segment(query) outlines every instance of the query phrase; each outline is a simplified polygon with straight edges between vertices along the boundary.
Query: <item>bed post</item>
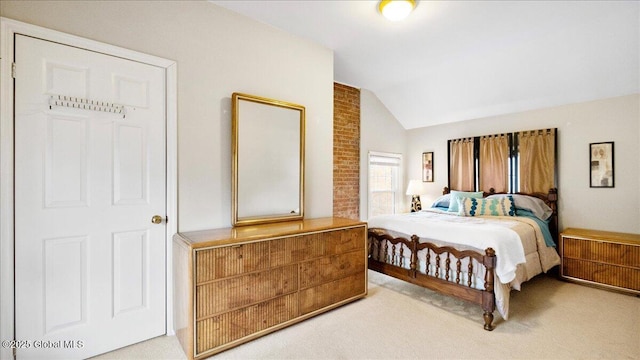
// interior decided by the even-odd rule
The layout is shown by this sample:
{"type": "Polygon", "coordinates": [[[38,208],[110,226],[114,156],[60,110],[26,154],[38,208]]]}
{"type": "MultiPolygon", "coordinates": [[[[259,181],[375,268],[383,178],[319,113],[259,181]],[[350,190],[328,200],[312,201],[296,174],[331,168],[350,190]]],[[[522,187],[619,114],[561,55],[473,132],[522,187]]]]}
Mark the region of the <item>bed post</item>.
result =
{"type": "Polygon", "coordinates": [[[556,245],[558,245],[559,241],[559,233],[558,212],[558,208],[557,204],[558,198],[558,192],[557,188],[551,188],[547,195],[547,201],[549,206],[552,210],[552,219],[550,229],[556,245]]]}
{"type": "Polygon", "coordinates": [[[411,253],[410,262],[410,269],[409,276],[412,278],[416,278],[417,269],[418,255],[417,257],[418,249],[419,237],[415,234],[411,236],[411,244],[410,249],[411,253]]]}
{"type": "Polygon", "coordinates": [[[496,259],[495,250],[491,248],[486,248],[486,256],[483,257],[483,263],[486,268],[485,281],[485,291],[483,292],[482,307],[484,311],[483,317],[485,322],[484,329],[491,332],[494,328],[492,324],[494,317],[493,313],[495,309],[494,277],[494,271],[496,263],[496,259]]]}

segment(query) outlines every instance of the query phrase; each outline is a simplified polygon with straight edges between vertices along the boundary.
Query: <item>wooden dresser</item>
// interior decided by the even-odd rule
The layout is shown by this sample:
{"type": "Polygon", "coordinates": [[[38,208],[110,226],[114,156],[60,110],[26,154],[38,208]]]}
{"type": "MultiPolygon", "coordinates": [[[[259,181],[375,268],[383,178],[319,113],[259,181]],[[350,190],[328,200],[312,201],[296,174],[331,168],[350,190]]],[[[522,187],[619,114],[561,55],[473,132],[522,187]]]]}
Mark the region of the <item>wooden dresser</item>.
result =
{"type": "Polygon", "coordinates": [[[585,283],[619,291],[640,295],[640,234],[631,234],[570,228],[561,233],[560,249],[562,261],[561,272],[561,277],[568,280],[585,283]]]}
{"type": "Polygon", "coordinates": [[[259,225],[181,233],[174,235],[173,254],[174,288],[174,320],[177,336],[189,360],[204,358],[363,297],[367,294],[366,223],[342,218],[321,218],[259,225]]]}

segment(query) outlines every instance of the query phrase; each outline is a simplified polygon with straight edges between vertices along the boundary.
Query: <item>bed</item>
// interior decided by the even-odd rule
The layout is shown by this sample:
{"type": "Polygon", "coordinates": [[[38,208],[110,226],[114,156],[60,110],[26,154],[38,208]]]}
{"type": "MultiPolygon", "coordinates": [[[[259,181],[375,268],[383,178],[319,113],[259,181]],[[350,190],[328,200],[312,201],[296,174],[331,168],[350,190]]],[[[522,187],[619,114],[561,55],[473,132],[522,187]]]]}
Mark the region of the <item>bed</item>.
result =
{"type": "Polygon", "coordinates": [[[509,315],[509,297],[511,289],[519,290],[522,283],[541,273],[547,272],[561,263],[556,248],[558,236],[557,189],[550,189],[548,193],[510,194],[475,193],[450,191],[445,187],[442,197],[436,200],[432,207],[413,213],[378,216],[369,219],[368,242],[368,265],[369,269],[421,286],[480,305],[483,311],[484,329],[490,331],[494,329],[494,310],[498,310],[503,319],[507,320],[509,315]]]}

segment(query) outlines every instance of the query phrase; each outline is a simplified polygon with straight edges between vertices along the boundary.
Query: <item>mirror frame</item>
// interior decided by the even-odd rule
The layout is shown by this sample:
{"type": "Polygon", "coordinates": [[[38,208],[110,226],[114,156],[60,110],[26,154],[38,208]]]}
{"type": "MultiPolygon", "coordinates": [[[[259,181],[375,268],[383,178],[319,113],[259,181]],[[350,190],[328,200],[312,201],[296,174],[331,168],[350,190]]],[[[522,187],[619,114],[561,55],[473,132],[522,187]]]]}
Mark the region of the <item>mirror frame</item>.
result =
{"type": "Polygon", "coordinates": [[[295,220],[300,220],[304,218],[304,199],[305,135],[305,107],[297,104],[237,92],[232,94],[232,226],[240,226],[295,220]],[[269,106],[274,106],[299,112],[300,126],[299,161],[299,213],[290,214],[279,214],[244,217],[239,217],[238,191],[240,181],[253,181],[249,179],[244,180],[239,178],[239,150],[240,142],[239,123],[242,121],[240,111],[240,102],[246,101],[269,106]]]}

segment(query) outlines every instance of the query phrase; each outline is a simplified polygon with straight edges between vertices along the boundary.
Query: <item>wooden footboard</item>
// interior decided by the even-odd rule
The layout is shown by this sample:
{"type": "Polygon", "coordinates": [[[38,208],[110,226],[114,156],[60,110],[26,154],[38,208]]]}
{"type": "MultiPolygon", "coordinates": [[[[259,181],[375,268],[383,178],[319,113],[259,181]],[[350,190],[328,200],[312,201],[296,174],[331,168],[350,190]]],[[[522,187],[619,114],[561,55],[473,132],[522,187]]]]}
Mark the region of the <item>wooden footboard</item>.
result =
{"type": "Polygon", "coordinates": [[[368,265],[369,269],[439,292],[481,305],[484,319],[484,329],[489,331],[493,330],[493,313],[495,309],[494,274],[496,262],[495,251],[491,248],[485,249],[485,254],[468,250],[460,251],[452,247],[446,246],[442,247],[426,242],[420,243],[418,237],[414,235],[409,239],[391,236],[381,229],[368,229],[368,265]],[[484,283],[484,289],[474,289],[472,281],[475,266],[483,266],[485,270],[484,283]],[[426,265],[422,271],[418,266],[418,254],[422,249],[427,249],[425,259],[426,265]]]}

